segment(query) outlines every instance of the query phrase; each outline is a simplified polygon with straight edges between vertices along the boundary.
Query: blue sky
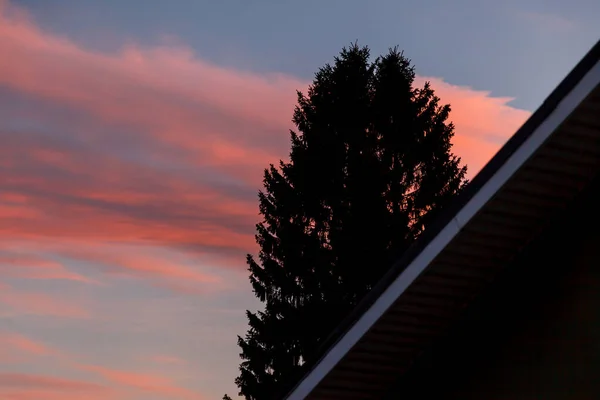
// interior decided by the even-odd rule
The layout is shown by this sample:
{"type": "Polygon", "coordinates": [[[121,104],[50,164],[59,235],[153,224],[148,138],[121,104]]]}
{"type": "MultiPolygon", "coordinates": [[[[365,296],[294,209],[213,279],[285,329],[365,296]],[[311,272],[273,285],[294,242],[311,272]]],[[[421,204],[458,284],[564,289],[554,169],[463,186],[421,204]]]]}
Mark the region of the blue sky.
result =
{"type": "Polygon", "coordinates": [[[262,168],[288,155],[290,122],[297,89],[304,90],[318,67],[331,60],[343,46],[355,41],[371,46],[374,56],[397,44],[416,64],[419,86],[427,78],[443,101],[453,104],[451,118],[456,125],[455,150],[474,175],[600,37],[600,2],[578,0],[567,5],[558,1],[423,1],[407,6],[395,1],[224,1],[0,0],[0,211],[0,397],[39,400],[91,400],[212,399],[237,392],[233,383],[239,362],[235,336],[245,332],[244,309],[259,307],[251,292],[244,261],[245,253],[256,251],[252,232],[258,219],[256,193],[261,188],[262,168]]]}
{"type": "Polygon", "coordinates": [[[515,1],[462,0],[451,2],[432,0],[406,3],[390,0],[358,1],[354,0],[264,1],[229,1],[217,2],[186,0],[172,2],[157,0],[102,1],[90,0],[76,0],[42,1],[23,0],[16,2],[27,7],[41,24],[55,31],[69,35],[86,44],[103,49],[116,49],[126,40],[151,44],[170,36],[191,46],[204,58],[226,66],[241,67],[261,72],[283,72],[309,79],[317,67],[328,61],[343,46],[355,40],[370,46],[376,55],[398,44],[414,62],[420,74],[426,76],[443,76],[448,82],[491,91],[493,95],[515,97],[514,106],[533,110],[577,60],[595,43],[600,34],[596,18],[600,11],[600,4],[593,0],[579,0],[567,3],[559,0],[515,1]]]}

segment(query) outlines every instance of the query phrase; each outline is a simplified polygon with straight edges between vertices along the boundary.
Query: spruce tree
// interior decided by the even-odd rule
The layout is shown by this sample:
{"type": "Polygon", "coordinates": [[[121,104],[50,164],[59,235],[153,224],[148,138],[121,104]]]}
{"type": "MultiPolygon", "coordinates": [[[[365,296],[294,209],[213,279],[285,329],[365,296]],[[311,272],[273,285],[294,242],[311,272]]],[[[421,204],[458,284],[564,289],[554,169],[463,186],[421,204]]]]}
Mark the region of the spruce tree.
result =
{"type": "Polygon", "coordinates": [[[257,225],[256,241],[261,249],[257,259],[248,254],[250,280],[255,294],[264,304],[264,311],[247,312],[249,328],[244,338],[238,337],[242,361],[236,383],[242,396],[249,400],[269,400],[299,374],[305,361],[314,357],[320,344],[418,236],[437,213],[465,184],[466,169],[450,149],[455,127],[448,121],[450,106],[441,104],[428,83],[419,88],[414,87],[415,72],[409,60],[396,48],[371,62],[369,48],[355,45],[343,49],[332,65],[327,64],[318,71],[306,94],[298,92],[298,102],[292,118],[297,130],[291,132],[291,149],[289,160],[266,168],[264,176],[264,188],[259,194],[260,212],[264,220],[257,225]]]}

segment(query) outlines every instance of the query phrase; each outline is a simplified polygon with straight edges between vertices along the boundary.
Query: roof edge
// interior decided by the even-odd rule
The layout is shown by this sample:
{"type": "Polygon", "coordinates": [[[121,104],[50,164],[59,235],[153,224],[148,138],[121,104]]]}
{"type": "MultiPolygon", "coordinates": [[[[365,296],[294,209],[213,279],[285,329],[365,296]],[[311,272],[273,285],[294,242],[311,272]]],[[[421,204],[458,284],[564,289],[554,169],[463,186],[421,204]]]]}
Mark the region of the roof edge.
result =
{"type": "Polygon", "coordinates": [[[487,203],[504,184],[562,123],[600,81],[600,40],[563,80],[523,125],[482,169],[441,216],[390,269],[380,281],[354,310],[323,343],[321,358],[312,363],[311,367],[283,398],[289,400],[303,400],[335,366],[395,301],[459,232],[464,225],[487,203]]]}

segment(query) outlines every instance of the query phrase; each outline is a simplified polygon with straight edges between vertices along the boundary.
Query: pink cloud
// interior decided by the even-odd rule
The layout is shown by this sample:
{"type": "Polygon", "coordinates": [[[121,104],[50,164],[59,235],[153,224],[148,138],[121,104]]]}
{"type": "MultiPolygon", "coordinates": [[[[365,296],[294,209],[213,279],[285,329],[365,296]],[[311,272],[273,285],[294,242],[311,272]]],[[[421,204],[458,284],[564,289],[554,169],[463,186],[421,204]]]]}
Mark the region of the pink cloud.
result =
{"type": "Polygon", "coordinates": [[[219,222],[225,220],[238,220],[251,226],[256,219],[256,204],[221,193],[201,182],[197,184],[180,176],[151,169],[143,169],[119,160],[96,156],[87,152],[66,154],[62,162],[67,168],[59,171],[65,176],[53,179],[43,175],[11,175],[11,167],[16,170],[22,161],[17,159],[15,151],[29,152],[30,165],[35,163],[40,168],[57,168],[56,163],[48,163],[35,158],[36,151],[21,143],[17,137],[11,148],[0,151],[5,160],[15,157],[15,162],[0,173],[10,196],[1,209],[3,219],[13,223],[0,228],[0,233],[9,234],[11,238],[28,237],[81,238],[99,241],[104,240],[177,244],[201,244],[212,247],[229,247],[247,250],[252,246],[252,235],[238,232],[219,222]],[[93,177],[79,182],[81,175],[93,177]]]}
{"type": "MultiPolygon", "coordinates": [[[[11,55],[0,66],[1,78],[6,86],[64,103],[77,108],[85,108],[103,118],[127,121],[137,127],[144,127],[165,141],[187,138],[182,144],[202,149],[203,160],[231,163],[233,156],[238,155],[235,165],[253,160],[259,169],[267,165],[265,161],[284,154],[256,154],[261,149],[238,146],[244,135],[223,130],[224,120],[202,114],[207,107],[221,111],[223,116],[240,118],[247,122],[282,130],[283,140],[287,146],[287,133],[296,90],[305,88],[308,83],[289,76],[274,74],[264,76],[216,66],[195,57],[191,49],[183,47],[164,47],[144,48],[128,45],[119,54],[106,54],[89,51],[66,39],[41,31],[33,22],[22,16],[10,18],[5,13],[0,38],[0,54],[11,55]],[[98,79],[100,72],[104,78],[98,79]]],[[[494,98],[487,92],[449,84],[438,78],[428,78],[444,102],[451,102],[454,110],[452,116],[460,135],[477,136],[484,142],[491,136],[505,139],[525,120],[528,112],[508,106],[509,98],[494,98]]],[[[59,156],[54,156],[54,161],[58,162],[59,156]]]]}
{"type": "Polygon", "coordinates": [[[422,85],[425,81],[429,81],[443,102],[451,104],[452,110],[450,117],[456,128],[456,135],[453,142],[453,152],[461,157],[468,164],[470,177],[479,171],[504,143],[529,117],[530,112],[512,107],[508,103],[515,99],[494,97],[487,91],[476,90],[467,87],[452,85],[439,78],[431,77],[417,77],[417,83],[422,85]]]}
{"type": "Polygon", "coordinates": [[[42,343],[33,340],[27,337],[20,334],[10,333],[4,333],[0,332],[0,341],[3,347],[10,347],[29,354],[40,356],[50,355],[56,352],[42,343]]]}
{"type": "Polygon", "coordinates": [[[37,255],[11,252],[4,252],[0,251],[0,268],[3,278],[47,279],[54,280],[67,280],[85,283],[93,283],[93,281],[79,274],[71,272],[60,263],[55,261],[44,258],[37,255]]]}
{"type": "Polygon", "coordinates": [[[92,246],[88,244],[84,244],[75,249],[61,248],[55,248],[61,255],[84,262],[102,264],[105,268],[105,272],[114,276],[141,276],[149,279],[157,285],[166,287],[178,292],[189,293],[205,293],[222,289],[226,286],[221,277],[212,271],[203,270],[196,263],[203,259],[198,255],[191,259],[180,252],[169,251],[167,255],[157,252],[155,248],[132,246],[124,247],[116,245],[108,246],[92,246]]]}
{"type": "Polygon", "coordinates": [[[174,356],[164,355],[157,355],[149,357],[149,361],[150,360],[158,364],[177,365],[185,365],[186,361],[180,358],[174,356]]]}
{"type": "Polygon", "coordinates": [[[0,376],[0,387],[42,387],[61,390],[70,391],[85,392],[104,389],[101,386],[94,384],[71,380],[42,376],[12,373],[2,373],[0,376]]]}
{"type": "Polygon", "coordinates": [[[570,33],[580,27],[576,22],[561,15],[544,12],[522,11],[517,13],[517,17],[521,18],[526,23],[544,32],[562,33],[560,34],[570,33]]]}
{"type": "Polygon", "coordinates": [[[0,305],[2,305],[2,309],[0,309],[0,315],[38,315],[69,318],[85,318],[89,317],[88,311],[78,304],[61,299],[55,296],[49,296],[41,293],[24,291],[10,287],[6,284],[2,284],[0,292],[0,305]]]}
{"type": "MultiPolygon", "coordinates": [[[[25,360],[23,356],[34,357],[33,363],[39,363],[41,357],[52,356],[54,362],[73,370],[88,372],[98,376],[107,381],[104,385],[84,381],[69,379],[57,376],[48,376],[32,375],[14,372],[0,373],[0,398],[29,399],[44,399],[53,400],[62,394],[67,399],[71,399],[74,394],[88,398],[95,399],[97,395],[105,399],[127,399],[138,398],[138,394],[159,395],[163,398],[199,400],[203,398],[200,394],[180,386],[172,379],[161,374],[129,371],[113,369],[98,365],[84,364],[79,362],[80,357],[52,348],[41,342],[33,340],[21,334],[9,332],[0,332],[0,363],[16,365],[15,360],[21,365],[25,360]],[[7,350],[12,350],[11,357],[5,357],[7,350]]],[[[149,358],[155,362],[171,366],[185,363],[181,359],[171,356],[161,355],[149,358]]]]}
{"type": "MultiPolygon", "coordinates": [[[[52,391],[37,389],[22,388],[18,389],[4,390],[0,389],[0,393],[4,400],[82,400],[82,394],[80,393],[67,392],[59,390],[52,390],[52,391]]],[[[104,393],[85,393],[85,400],[119,400],[124,399],[121,397],[109,397],[104,393]]]]}
{"type": "MultiPolygon", "coordinates": [[[[146,47],[127,45],[118,53],[101,53],[39,28],[22,10],[4,1],[0,13],[0,85],[12,91],[75,112],[78,117],[63,121],[53,112],[34,107],[19,111],[22,118],[55,128],[51,135],[39,136],[33,131],[12,133],[0,123],[0,134],[6,137],[0,152],[0,179],[3,183],[0,201],[0,237],[34,245],[48,238],[72,257],[116,265],[125,272],[157,279],[170,279],[171,288],[178,288],[180,282],[212,283],[216,277],[201,273],[189,265],[146,256],[142,246],[163,246],[194,253],[198,261],[205,257],[219,258],[221,265],[244,267],[244,253],[255,251],[253,226],[258,220],[256,195],[265,165],[287,155],[289,145],[288,130],[295,99],[295,90],[307,88],[308,82],[279,74],[264,75],[220,67],[197,57],[190,49],[180,45],[146,47]],[[115,243],[141,247],[135,257],[108,249],[115,243]],[[88,249],[99,244],[106,247],[100,252],[88,249]]],[[[473,175],[530,114],[509,106],[510,98],[494,98],[488,92],[452,85],[439,78],[428,78],[442,101],[453,104],[451,118],[456,126],[455,151],[468,164],[473,175]]],[[[47,264],[45,272],[65,277],[68,271],[47,264]]],[[[32,275],[44,273],[41,263],[32,275]]]]}
{"type": "MultiPolygon", "coordinates": [[[[117,53],[98,52],[39,27],[22,9],[0,0],[0,89],[35,102],[36,106],[18,108],[0,95],[0,106],[10,118],[0,118],[0,268],[3,278],[69,280],[76,288],[99,290],[97,286],[81,286],[89,280],[75,271],[93,267],[104,271],[108,277],[142,277],[152,284],[184,294],[226,289],[225,272],[216,273],[210,266],[225,266],[234,271],[244,271],[244,253],[254,251],[254,224],[258,221],[256,192],[260,188],[263,167],[288,155],[290,122],[298,88],[304,90],[310,82],[279,74],[264,75],[218,66],[204,60],[183,45],[127,46],[117,53]],[[26,121],[25,127],[11,121],[26,121]]],[[[0,361],[12,365],[54,357],[63,367],[99,380],[104,384],[62,378],[14,373],[0,375],[0,398],[10,400],[114,400],[158,398],[197,399],[202,397],[177,380],[176,366],[193,364],[169,355],[149,355],[141,367],[117,364],[103,365],[100,361],[67,354],[24,336],[10,333],[0,337],[0,345],[13,351],[0,353],[0,361]],[[143,370],[148,365],[165,370],[151,373],[143,370]]],[[[530,114],[510,106],[510,98],[496,98],[487,92],[449,84],[440,78],[427,78],[444,103],[452,103],[452,119],[456,125],[455,150],[469,166],[472,176],[530,114]]],[[[0,316],[42,315],[60,318],[92,318],[88,303],[28,291],[0,282],[0,316]]],[[[140,301],[106,317],[93,312],[94,322],[104,325],[153,305],[140,301]]],[[[162,320],[148,313],[157,326],[189,314],[165,315],[162,320]]]]}
{"type": "Polygon", "coordinates": [[[81,381],[48,376],[33,375],[20,373],[0,373],[0,398],[10,400],[74,400],[83,398],[92,400],[101,399],[114,399],[111,395],[112,391],[108,388],[104,386],[88,382],[81,381]]]}
{"type": "Polygon", "coordinates": [[[160,375],[125,371],[107,368],[101,366],[89,365],[82,365],[81,368],[87,370],[95,372],[111,382],[126,388],[131,388],[145,392],[155,394],[161,394],[170,398],[183,399],[200,400],[204,398],[200,394],[177,385],[170,379],[160,375]]]}
{"type": "Polygon", "coordinates": [[[15,366],[27,362],[30,357],[40,357],[58,354],[53,350],[42,343],[20,334],[11,332],[4,332],[0,331],[0,364],[10,365],[15,366]]]}
{"type": "MultiPolygon", "coordinates": [[[[206,161],[210,161],[213,155],[210,147],[218,146],[223,134],[231,140],[226,145],[243,154],[247,151],[240,145],[241,133],[224,130],[223,118],[237,118],[267,128],[285,129],[289,124],[296,89],[305,87],[306,83],[293,78],[280,75],[262,76],[218,67],[194,57],[190,49],[165,47],[143,48],[127,46],[119,54],[105,54],[92,52],[78,46],[68,40],[43,32],[25,17],[11,18],[4,14],[0,32],[0,54],[11,55],[0,66],[0,82],[8,87],[88,111],[108,121],[127,123],[158,136],[163,141],[192,147],[206,161]],[[222,117],[214,115],[222,112],[222,117]]],[[[237,160],[238,165],[256,162],[269,154],[254,148],[253,157],[237,160]]]]}
{"type": "Polygon", "coordinates": [[[3,278],[34,279],[58,279],[104,286],[109,285],[109,281],[94,279],[69,271],[64,265],[35,253],[50,254],[86,270],[93,266],[103,271],[107,278],[143,278],[154,286],[166,288],[184,294],[203,294],[214,293],[228,288],[230,284],[224,279],[215,266],[233,265],[240,260],[236,257],[220,256],[216,257],[198,252],[191,253],[174,249],[155,246],[95,242],[88,240],[76,240],[65,238],[60,241],[39,238],[33,242],[28,240],[14,241],[9,240],[0,245],[0,272],[3,272],[3,278]]]}

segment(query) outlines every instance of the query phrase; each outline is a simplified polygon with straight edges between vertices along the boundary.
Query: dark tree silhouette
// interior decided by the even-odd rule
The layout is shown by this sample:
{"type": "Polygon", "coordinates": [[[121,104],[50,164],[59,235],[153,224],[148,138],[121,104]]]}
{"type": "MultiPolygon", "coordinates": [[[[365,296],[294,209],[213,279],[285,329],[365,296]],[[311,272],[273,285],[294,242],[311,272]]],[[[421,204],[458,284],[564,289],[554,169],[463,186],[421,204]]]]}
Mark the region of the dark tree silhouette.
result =
{"type": "Polygon", "coordinates": [[[332,65],[326,65],[319,70],[306,95],[299,92],[293,120],[297,130],[292,132],[290,160],[265,170],[263,191],[259,193],[261,221],[257,226],[256,240],[261,249],[257,260],[249,254],[247,260],[254,294],[266,305],[263,311],[247,312],[249,328],[244,338],[238,337],[242,361],[236,383],[242,396],[249,400],[269,400],[292,378],[298,376],[305,361],[314,357],[320,344],[425,228],[428,222],[464,186],[466,169],[450,151],[454,128],[448,121],[450,106],[441,104],[428,83],[418,89],[413,86],[415,74],[409,60],[396,48],[371,62],[369,48],[355,45],[343,49],[332,65]]]}

